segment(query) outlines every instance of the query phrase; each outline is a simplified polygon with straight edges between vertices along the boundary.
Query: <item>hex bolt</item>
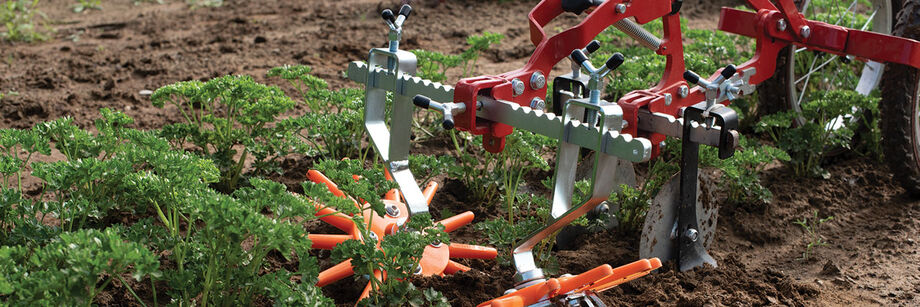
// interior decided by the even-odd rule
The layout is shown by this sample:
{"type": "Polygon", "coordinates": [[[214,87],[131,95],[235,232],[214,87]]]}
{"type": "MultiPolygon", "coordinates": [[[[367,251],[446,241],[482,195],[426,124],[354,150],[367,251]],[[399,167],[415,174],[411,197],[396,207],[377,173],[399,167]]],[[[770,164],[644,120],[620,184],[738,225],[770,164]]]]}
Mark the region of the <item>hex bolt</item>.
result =
{"type": "Polygon", "coordinates": [[[678,89],[678,93],[681,98],[685,98],[687,97],[689,93],[689,89],[688,86],[685,85],[681,85],[678,89]]]}
{"type": "Polygon", "coordinates": [[[621,14],[625,13],[626,11],[626,5],[622,3],[616,5],[616,11],[621,14]]]}
{"type": "Polygon", "coordinates": [[[783,19],[781,19],[777,21],[777,29],[780,31],[785,31],[787,28],[787,24],[785,20],[783,19]]]}
{"type": "Polygon", "coordinates": [[[389,204],[391,205],[386,206],[386,212],[388,216],[393,217],[398,217],[400,213],[400,211],[397,205],[393,204],[389,204]]]}
{"type": "Polygon", "coordinates": [[[546,78],[541,72],[537,71],[531,75],[530,81],[530,85],[533,90],[538,90],[542,88],[546,85],[546,78]]]}
{"type": "Polygon", "coordinates": [[[419,266],[418,264],[414,273],[416,275],[421,275],[423,270],[422,266],[419,263],[419,266]]]}
{"type": "Polygon", "coordinates": [[[665,104],[666,106],[670,106],[672,102],[672,95],[669,93],[665,93],[664,96],[665,104]]]}
{"type": "Polygon", "coordinates": [[[437,240],[433,241],[430,245],[433,247],[439,247],[443,244],[442,243],[440,240],[437,240]]]}
{"type": "Polygon", "coordinates": [[[533,99],[530,104],[530,107],[535,110],[545,110],[545,101],[539,98],[533,98],[533,99]]]}
{"type": "Polygon", "coordinates": [[[802,37],[807,38],[811,35],[810,27],[806,26],[802,26],[800,29],[800,33],[802,37]]]}
{"type": "Polygon", "coordinates": [[[519,79],[516,78],[512,80],[512,87],[514,96],[517,96],[522,95],[525,89],[525,84],[519,79]]]}
{"type": "Polygon", "coordinates": [[[375,241],[379,241],[379,239],[377,235],[372,230],[369,234],[370,239],[374,240],[375,241]]]}
{"type": "Polygon", "coordinates": [[[698,232],[696,229],[690,228],[685,232],[684,236],[692,242],[696,242],[698,239],[698,232]]]}

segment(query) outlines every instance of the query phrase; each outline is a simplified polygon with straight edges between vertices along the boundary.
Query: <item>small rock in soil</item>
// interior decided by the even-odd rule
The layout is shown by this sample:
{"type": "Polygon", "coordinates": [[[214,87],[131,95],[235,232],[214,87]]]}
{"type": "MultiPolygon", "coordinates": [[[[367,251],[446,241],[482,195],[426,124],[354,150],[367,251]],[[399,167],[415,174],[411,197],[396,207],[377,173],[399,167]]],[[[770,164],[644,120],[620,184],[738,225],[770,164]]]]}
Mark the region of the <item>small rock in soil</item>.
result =
{"type": "Polygon", "coordinates": [[[151,96],[153,93],[153,91],[144,89],[146,90],[143,90],[139,91],[139,95],[144,96],[151,96]]]}
{"type": "Polygon", "coordinates": [[[828,260],[824,265],[821,272],[822,275],[827,275],[832,276],[837,275],[840,273],[840,269],[830,260],[828,260]]]}

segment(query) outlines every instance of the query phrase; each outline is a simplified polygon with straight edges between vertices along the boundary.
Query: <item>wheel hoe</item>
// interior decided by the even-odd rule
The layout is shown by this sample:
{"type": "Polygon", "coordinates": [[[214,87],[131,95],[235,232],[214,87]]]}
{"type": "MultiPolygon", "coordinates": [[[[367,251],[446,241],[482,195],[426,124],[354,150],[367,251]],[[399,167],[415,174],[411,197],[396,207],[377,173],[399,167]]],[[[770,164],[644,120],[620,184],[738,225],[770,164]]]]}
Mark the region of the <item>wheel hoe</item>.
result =
{"type": "MultiPolygon", "coordinates": [[[[855,29],[807,18],[809,0],[747,0],[748,11],[722,7],[719,30],[754,38],[756,45],[754,57],[737,66],[729,64],[706,78],[686,69],[680,22],[681,0],[541,0],[529,13],[530,39],[536,48],[524,67],[506,73],[465,78],[450,86],[416,77],[416,55],[399,49],[403,26],[412,10],[405,4],[397,14],[385,9],[381,15],[388,27],[389,48],[372,48],[366,62],[352,61],[347,68],[347,78],[366,86],[365,127],[376,150],[399,189],[388,194],[385,200],[398,214],[383,217],[365,211],[365,220],[373,220],[375,234],[380,238],[394,231],[402,231],[407,216],[427,212],[436,184],[421,190],[409,168],[410,129],[414,107],[426,108],[443,116],[442,126],[483,136],[483,147],[490,152],[501,152],[512,129],[522,129],[558,140],[551,217],[543,227],[518,242],[511,253],[516,271],[514,286],[503,295],[479,306],[542,306],[547,305],[604,306],[595,294],[644,275],[662,266],[662,262],[673,261],[681,272],[705,265],[718,266],[706,247],[715,230],[716,210],[700,206],[698,169],[700,144],[717,148],[721,160],[731,157],[739,144],[738,113],[725,106],[740,96],[753,94],[757,85],[769,80],[778,69],[785,69],[785,52],[808,50],[871,63],[863,70],[862,87],[886,86],[879,67],[885,63],[910,77],[909,105],[902,108],[918,136],[910,139],[914,152],[920,135],[916,94],[920,76],[920,41],[885,33],[906,35],[920,32],[907,26],[920,27],[918,0],[907,0],[895,7],[883,3],[869,7],[870,21],[888,30],[868,29],[869,21],[855,29]],[[681,139],[680,175],[664,186],[650,208],[640,240],[640,260],[615,268],[605,264],[578,275],[547,276],[536,264],[532,248],[579,217],[604,204],[615,187],[617,168],[632,162],[645,162],[659,155],[662,143],[668,137],[681,139]],[[637,89],[613,101],[603,100],[604,79],[627,59],[617,52],[597,68],[588,59],[601,45],[593,39],[611,25],[667,61],[658,84],[648,89],[637,89]],[[579,162],[589,165],[590,195],[586,202],[573,203],[574,183],[579,162]],[[585,15],[579,24],[550,37],[542,29],[553,19],[567,12],[585,15]],[[551,92],[546,84],[553,67],[565,59],[571,62],[572,71],[554,78],[551,92]],[[659,37],[640,26],[658,18],[662,20],[664,37],[659,37]],[[580,162],[582,149],[596,152],[580,162]],[[545,110],[548,96],[552,97],[552,110],[545,110]]],[[[448,274],[469,269],[446,258],[494,258],[495,249],[456,244],[426,248],[420,271],[427,276],[448,274]]],[[[310,235],[318,248],[331,248],[338,242],[356,238],[349,218],[334,213],[322,219],[349,235],[310,235]]],[[[351,274],[347,261],[321,273],[320,287],[351,274]]],[[[472,221],[472,213],[465,213],[441,222],[450,230],[472,221]]],[[[802,79],[782,78],[792,90],[820,67],[812,62],[811,71],[802,79]]],[[[337,194],[335,185],[319,173],[310,172],[311,180],[324,183],[337,194]]],[[[920,162],[909,159],[896,159],[913,163],[910,171],[920,175],[920,162]]]]}

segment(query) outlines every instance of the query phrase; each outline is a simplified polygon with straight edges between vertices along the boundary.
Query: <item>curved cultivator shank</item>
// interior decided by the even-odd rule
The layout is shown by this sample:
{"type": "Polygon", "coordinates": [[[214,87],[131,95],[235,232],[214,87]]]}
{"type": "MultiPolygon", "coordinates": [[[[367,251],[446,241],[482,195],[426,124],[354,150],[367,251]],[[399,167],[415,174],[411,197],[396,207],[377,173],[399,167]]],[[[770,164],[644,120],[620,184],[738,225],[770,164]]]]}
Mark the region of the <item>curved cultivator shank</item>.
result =
{"type": "MultiPolygon", "coordinates": [[[[379,244],[386,236],[401,230],[399,224],[409,218],[408,208],[401,200],[399,192],[395,189],[388,192],[382,200],[387,208],[387,214],[380,216],[370,209],[362,210],[363,222],[368,225],[373,237],[363,239],[353,218],[330,208],[318,204],[317,216],[324,222],[345,232],[345,234],[310,234],[309,238],[313,243],[313,248],[330,250],[346,240],[376,240],[379,244]]],[[[482,259],[491,259],[496,257],[497,251],[493,248],[456,243],[444,244],[427,245],[419,262],[421,270],[417,274],[424,276],[441,276],[469,270],[466,266],[450,259],[451,258],[482,259]]],[[[354,274],[351,260],[346,260],[320,273],[317,286],[322,287],[354,274]]],[[[472,222],[474,214],[468,211],[437,222],[445,227],[444,232],[451,232],[472,222]]],[[[318,171],[310,170],[307,177],[313,182],[325,184],[332,193],[339,197],[347,197],[331,180],[318,171]]],[[[426,201],[430,204],[438,187],[437,183],[431,182],[423,191],[426,201]]],[[[370,281],[359,298],[359,301],[369,295],[371,288],[370,281]]],[[[377,271],[374,277],[378,280],[386,279],[386,272],[377,271]]],[[[353,200],[356,206],[362,207],[357,201],[353,200]]]]}

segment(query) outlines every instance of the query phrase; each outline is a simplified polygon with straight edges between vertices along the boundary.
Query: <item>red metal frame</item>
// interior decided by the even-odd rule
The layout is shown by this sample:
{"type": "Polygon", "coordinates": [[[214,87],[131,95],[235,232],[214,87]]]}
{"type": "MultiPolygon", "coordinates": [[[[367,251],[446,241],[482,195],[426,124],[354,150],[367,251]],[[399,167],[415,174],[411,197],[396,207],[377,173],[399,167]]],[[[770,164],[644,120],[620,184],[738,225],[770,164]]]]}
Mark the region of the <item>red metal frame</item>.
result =
{"type": "MultiPolygon", "coordinates": [[[[704,94],[700,87],[693,87],[685,98],[677,94],[678,87],[688,84],[681,78],[685,68],[679,14],[671,14],[671,0],[609,0],[594,8],[581,23],[551,37],[546,36],[543,27],[563,12],[560,0],[542,0],[529,14],[531,40],[537,48],[524,68],[494,76],[485,76],[463,79],[456,84],[454,101],[466,103],[467,110],[475,110],[476,96],[483,95],[528,106],[534,98],[545,99],[547,87],[535,90],[526,86],[523,94],[514,96],[511,87],[511,81],[516,78],[527,82],[535,71],[547,75],[558,62],[564,59],[574,50],[586,45],[605,29],[622,19],[632,17],[641,25],[658,18],[663,18],[664,32],[663,42],[656,52],[666,57],[666,68],[659,83],[650,89],[633,91],[617,100],[624,112],[625,133],[649,138],[653,145],[653,157],[659,153],[658,144],[665,139],[664,135],[653,133],[648,134],[637,131],[638,110],[642,108],[678,117],[679,109],[704,100],[704,94]],[[616,12],[617,4],[624,4],[628,8],[624,14],[616,12]],[[670,105],[665,105],[665,93],[673,97],[670,105]]],[[[782,48],[793,45],[840,55],[853,55],[860,59],[904,64],[920,68],[920,42],[913,40],[870,32],[851,29],[806,19],[794,6],[793,0],[778,0],[779,9],[768,0],[748,0],[749,6],[757,12],[749,12],[727,8],[722,8],[719,30],[755,38],[757,43],[754,57],[738,67],[739,73],[748,68],[755,68],[756,72],[750,79],[750,84],[757,84],[771,77],[776,69],[776,57],[782,48]],[[781,18],[789,25],[782,32],[775,26],[781,18]],[[811,34],[806,38],[798,30],[805,25],[809,26],[811,34]]],[[[457,116],[456,129],[484,136],[484,147],[491,152],[500,152],[504,148],[505,137],[513,131],[513,127],[477,118],[474,111],[468,111],[457,116]]],[[[709,79],[713,80],[718,74],[717,70],[709,79]]]]}

